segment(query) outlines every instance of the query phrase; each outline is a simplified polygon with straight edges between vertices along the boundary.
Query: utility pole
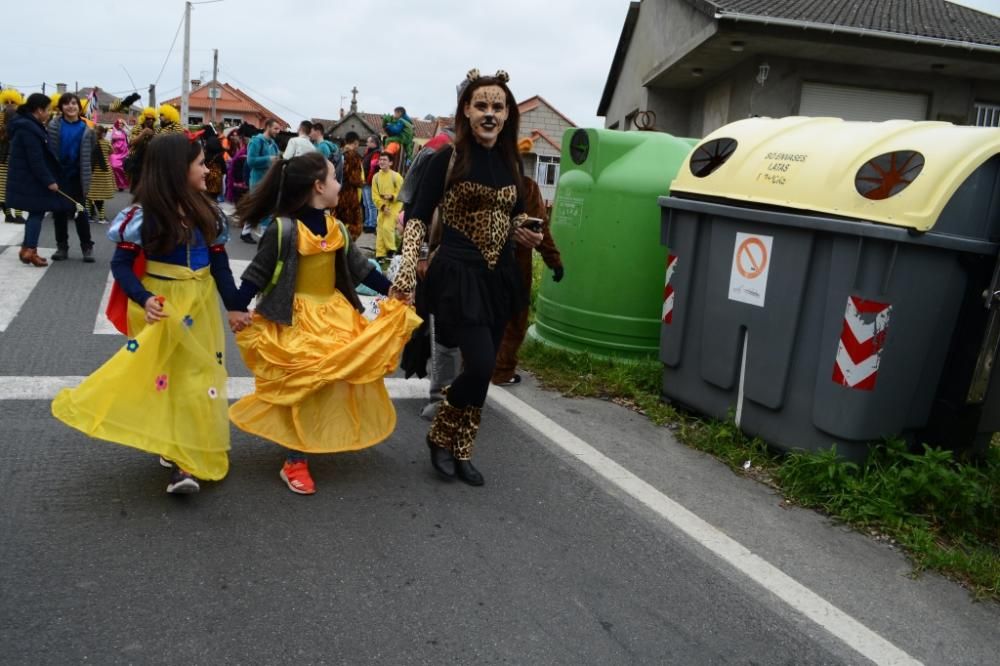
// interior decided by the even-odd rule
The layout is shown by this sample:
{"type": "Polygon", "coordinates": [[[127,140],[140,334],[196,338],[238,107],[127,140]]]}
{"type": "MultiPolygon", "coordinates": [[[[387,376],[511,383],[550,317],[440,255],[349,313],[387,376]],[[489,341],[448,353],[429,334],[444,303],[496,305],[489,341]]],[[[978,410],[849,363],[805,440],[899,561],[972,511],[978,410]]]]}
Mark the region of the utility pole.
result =
{"type": "Polygon", "coordinates": [[[189,0],[185,4],[184,27],[184,42],[183,65],[182,83],[181,106],[180,112],[182,125],[187,126],[189,117],[190,69],[190,23],[192,4],[189,0]]]}
{"type": "Polygon", "coordinates": [[[157,107],[156,100],[156,85],[152,83],[149,87],[149,106],[155,109],[157,107]]]}
{"type": "Polygon", "coordinates": [[[216,110],[216,100],[220,92],[217,79],[218,73],[218,49],[214,49],[213,62],[213,68],[212,83],[209,92],[211,100],[211,121],[213,124],[217,123],[216,110]]]}

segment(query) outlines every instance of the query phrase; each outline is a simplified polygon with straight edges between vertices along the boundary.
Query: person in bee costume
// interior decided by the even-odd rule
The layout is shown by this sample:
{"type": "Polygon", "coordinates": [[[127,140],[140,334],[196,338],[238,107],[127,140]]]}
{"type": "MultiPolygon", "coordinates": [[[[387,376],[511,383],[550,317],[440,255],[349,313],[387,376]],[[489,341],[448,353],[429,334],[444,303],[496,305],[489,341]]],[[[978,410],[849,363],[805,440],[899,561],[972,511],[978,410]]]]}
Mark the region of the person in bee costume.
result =
{"type": "Polygon", "coordinates": [[[23,95],[15,89],[9,88],[0,91],[0,210],[3,214],[6,222],[15,223],[23,223],[22,217],[16,212],[8,208],[5,194],[8,169],[8,161],[10,150],[10,143],[6,128],[16,112],[18,106],[25,102],[23,95]]]}

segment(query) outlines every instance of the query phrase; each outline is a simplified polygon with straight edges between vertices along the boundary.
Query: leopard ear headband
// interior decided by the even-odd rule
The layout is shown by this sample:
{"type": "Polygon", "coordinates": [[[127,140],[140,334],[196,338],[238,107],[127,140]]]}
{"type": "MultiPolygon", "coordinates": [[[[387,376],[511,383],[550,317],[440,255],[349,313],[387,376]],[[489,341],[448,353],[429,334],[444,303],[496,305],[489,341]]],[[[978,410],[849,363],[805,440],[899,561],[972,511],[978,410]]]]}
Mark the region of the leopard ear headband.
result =
{"type": "MultiPolygon", "coordinates": [[[[509,82],[510,78],[508,73],[504,70],[497,70],[493,77],[505,84],[509,82]]],[[[480,71],[473,67],[467,74],[466,81],[472,82],[482,77],[481,76],[480,71]]]]}

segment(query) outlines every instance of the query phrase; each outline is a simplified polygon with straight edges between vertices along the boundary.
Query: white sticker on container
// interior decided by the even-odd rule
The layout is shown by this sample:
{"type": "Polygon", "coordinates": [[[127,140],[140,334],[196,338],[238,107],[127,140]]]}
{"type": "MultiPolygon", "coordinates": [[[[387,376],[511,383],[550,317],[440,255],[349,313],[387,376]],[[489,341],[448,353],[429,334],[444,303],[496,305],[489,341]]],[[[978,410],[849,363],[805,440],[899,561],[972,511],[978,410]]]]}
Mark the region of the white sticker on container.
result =
{"type": "Polygon", "coordinates": [[[762,307],[764,306],[771,258],[773,237],[755,234],[737,233],[735,243],[731,272],[728,298],[732,300],[762,307]]]}

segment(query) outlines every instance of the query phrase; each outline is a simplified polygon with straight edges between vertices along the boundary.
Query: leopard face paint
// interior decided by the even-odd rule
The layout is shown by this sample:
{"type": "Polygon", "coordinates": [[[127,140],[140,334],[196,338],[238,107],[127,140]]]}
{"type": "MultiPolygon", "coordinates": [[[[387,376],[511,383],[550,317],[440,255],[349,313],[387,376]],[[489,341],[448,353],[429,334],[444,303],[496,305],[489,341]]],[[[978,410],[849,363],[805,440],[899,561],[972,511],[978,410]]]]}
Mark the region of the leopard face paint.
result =
{"type": "Polygon", "coordinates": [[[474,135],[477,141],[484,146],[492,148],[502,130],[509,113],[506,94],[501,86],[491,85],[476,89],[472,94],[470,101],[465,104],[464,111],[465,115],[469,120],[474,135]]]}

